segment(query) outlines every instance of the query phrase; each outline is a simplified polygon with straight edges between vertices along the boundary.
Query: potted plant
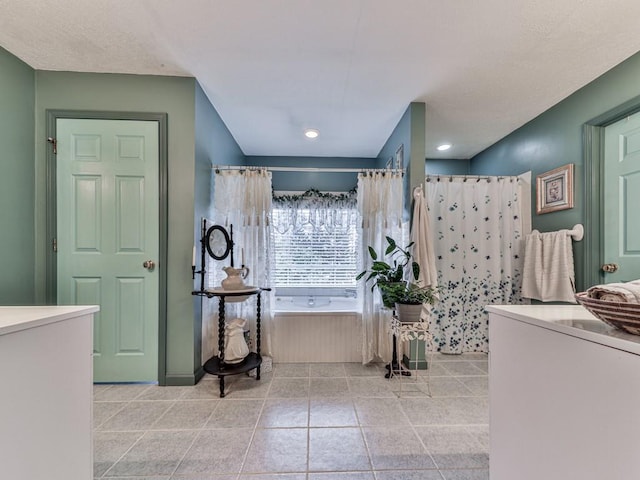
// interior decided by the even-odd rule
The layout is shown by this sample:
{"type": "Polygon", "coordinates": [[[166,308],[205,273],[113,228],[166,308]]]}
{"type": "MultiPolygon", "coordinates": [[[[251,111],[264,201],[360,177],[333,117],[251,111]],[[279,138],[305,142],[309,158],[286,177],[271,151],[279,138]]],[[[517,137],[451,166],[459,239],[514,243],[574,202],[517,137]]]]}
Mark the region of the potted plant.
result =
{"type": "Polygon", "coordinates": [[[394,285],[390,287],[389,296],[393,298],[395,302],[396,315],[401,323],[414,323],[420,321],[421,310],[424,304],[434,304],[437,299],[436,294],[438,289],[431,287],[421,287],[417,278],[413,281],[409,281],[399,285],[394,285]]]}
{"type": "MultiPolygon", "coordinates": [[[[374,280],[371,287],[372,293],[376,287],[380,290],[384,306],[388,308],[394,308],[395,298],[389,293],[392,286],[404,285],[404,271],[411,259],[411,255],[408,249],[413,245],[413,242],[403,248],[398,245],[393,238],[386,236],[387,246],[383,255],[379,255],[372,246],[368,246],[368,251],[372,261],[371,269],[364,271],[357,275],[356,282],[368,274],[365,283],[374,280]],[[384,257],[388,257],[388,261],[384,261],[384,257]]],[[[419,268],[418,264],[413,261],[412,269],[419,268]]]]}
{"type": "Polygon", "coordinates": [[[401,322],[418,322],[423,303],[432,304],[436,301],[437,289],[430,287],[420,287],[419,282],[420,267],[417,262],[413,261],[410,249],[413,245],[413,241],[403,248],[399,246],[395,240],[386,236],[387,245],[384,254],[390,261],[387,262],[380,258],[378,254],[371,246],[367,247],[373,262],[371,268],[362,272],[355,279],[360,280],[368,273],[366,281],[374,280],[371,288],[372,292],[377,286],[380,291],[385,307],[390,308],[395,308],[401,322]],[[412,280],[404,281],[405,270],[410,270],[412,280]],[[408,310],[418,313],[408,319],[405,315],[408,310]]]}

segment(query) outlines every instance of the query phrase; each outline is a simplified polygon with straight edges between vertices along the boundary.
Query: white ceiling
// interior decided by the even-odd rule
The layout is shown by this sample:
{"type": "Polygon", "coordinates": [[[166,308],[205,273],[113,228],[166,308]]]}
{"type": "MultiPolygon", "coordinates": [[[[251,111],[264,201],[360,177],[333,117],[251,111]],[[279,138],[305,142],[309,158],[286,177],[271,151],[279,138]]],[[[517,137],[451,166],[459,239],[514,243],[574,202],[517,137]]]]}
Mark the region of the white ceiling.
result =
{"type": "Polygon", "coordinates": [[[640,50],[640,1],[629,0],[169,0],[0,0],[0,45],[36,69],[190,76],[196,77],[246,155],[375,157],[411,101],[426,102],[427,157],[470,158],[633,54],[640,50]],[[304,127],[320,129],[320,137],[310,142],[301,135],[304,127]],[[451,142],[454,148],[444,154],[435,150],[440,142],[451,142]]]}

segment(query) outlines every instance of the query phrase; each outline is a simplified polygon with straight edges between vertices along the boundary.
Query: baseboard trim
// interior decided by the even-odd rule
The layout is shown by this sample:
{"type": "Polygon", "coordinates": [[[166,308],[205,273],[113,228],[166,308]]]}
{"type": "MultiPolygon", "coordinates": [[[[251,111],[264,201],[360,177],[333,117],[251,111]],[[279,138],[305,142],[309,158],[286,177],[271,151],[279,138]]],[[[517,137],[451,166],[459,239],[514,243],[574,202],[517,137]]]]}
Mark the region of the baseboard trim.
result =
{"type": "Polygon", "coordinates": [[[197,384],[204,375],[205,373],[201,365],[194,373],[190,375],[172,374],[167,374],[165,378],[166,382],[165,383],[166,386],[191,386],[197,384]]]}

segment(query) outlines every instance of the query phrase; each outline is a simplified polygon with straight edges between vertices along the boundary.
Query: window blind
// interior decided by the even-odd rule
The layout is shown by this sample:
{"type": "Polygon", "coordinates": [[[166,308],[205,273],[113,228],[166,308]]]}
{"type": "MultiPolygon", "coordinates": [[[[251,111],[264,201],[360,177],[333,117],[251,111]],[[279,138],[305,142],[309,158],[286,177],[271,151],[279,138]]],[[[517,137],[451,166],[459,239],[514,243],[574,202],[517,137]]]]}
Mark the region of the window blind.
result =
{"type": "MultiPolygon", "coordinates": [[[[358,231],[354,215],[350,215],[352,219],[348,225],[314,225],[310,223],[293,226],[283,232],[273,231],[274,267],[272,273],[276,287],[325,287],[352,288],[356,286],[355,278],[357,274],[358,254],[358,231]]],[[[277,217],[281,212],[277,208],[272,210],[272,216],[277,217]]]]}

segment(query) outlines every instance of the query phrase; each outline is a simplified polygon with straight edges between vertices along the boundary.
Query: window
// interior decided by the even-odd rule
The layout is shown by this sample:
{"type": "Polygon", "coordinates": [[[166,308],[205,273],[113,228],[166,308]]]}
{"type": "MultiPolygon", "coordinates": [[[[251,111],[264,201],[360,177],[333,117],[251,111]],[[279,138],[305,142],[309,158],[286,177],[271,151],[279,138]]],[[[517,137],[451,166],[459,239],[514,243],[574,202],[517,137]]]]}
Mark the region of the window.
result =
{"type": "Polygon", "coordinates": [[[321,289],[354,289],[356,285],[355,278],[357,274],[359,245],[358,240],[358,213],[353,196],[324,194],[315,193],[309,197],[307,191],[302,197],[275,197],[272,212],[273,232],[272,240],[274,259],[272,274],[276,288],[288,287],[321,289]]]}

